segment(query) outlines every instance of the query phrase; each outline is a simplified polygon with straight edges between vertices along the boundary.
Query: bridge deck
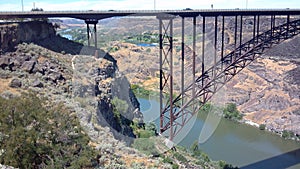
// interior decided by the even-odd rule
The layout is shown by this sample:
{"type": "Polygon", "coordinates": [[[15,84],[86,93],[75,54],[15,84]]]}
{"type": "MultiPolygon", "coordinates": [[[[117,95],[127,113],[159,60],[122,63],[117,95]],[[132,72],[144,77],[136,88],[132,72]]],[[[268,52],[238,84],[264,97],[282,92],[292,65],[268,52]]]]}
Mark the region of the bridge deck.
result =
{"type": "Polygon", "coordinates": [[[156,16],[162,14],[167,14],[184,17],[205,16],[234,16],[241,15],[245,16],[264,15],[300,15],[300,9],[286,9],[199,9],[191,10],[193,9],[177,10],[105,10],[93,11],[95,10],[81,11],[39,11],[17,12],[19,11],[13,12],[6,12],[4,11],[0,12],[0,19],[17,18],[32,18],[55,17],[66,17],[82,19],[96,19],[98,20],[106,18],[115,17],[134,15],[135,16],[156,16]]]}

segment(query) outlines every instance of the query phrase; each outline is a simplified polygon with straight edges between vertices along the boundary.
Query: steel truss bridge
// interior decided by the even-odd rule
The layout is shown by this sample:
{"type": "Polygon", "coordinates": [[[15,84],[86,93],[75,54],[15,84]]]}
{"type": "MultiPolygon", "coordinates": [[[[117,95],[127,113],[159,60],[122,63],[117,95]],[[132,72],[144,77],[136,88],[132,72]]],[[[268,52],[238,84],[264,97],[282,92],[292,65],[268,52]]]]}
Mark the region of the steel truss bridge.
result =
{"type": "Polygon", "coordinates": [[[268,49],[286,40],[294,37],[300,33],[300,9],[251,9],[247,10],[239,9],[234,10],[170,10],[122,11],[53,11],[49,12],[45,11],[21,12],[0,12],[0,19],[21,18],[33,18],[66,17],[75,18],[84,20],[87,25],[88,37],[89,46],[90,44],[90,32],[93,31],[96,48],[97,46],[96,25],[99,20],[112,17],[133,16],[157,16],[159,27],[159,34],[160,88],[160,133],[167,133],[171,141],[198,111],[206,103],[211,99],[213,95],[238,73],[268,49]],[[173,53],[175,48],[173,34],[174,30],[173,21],[177,18],[181,18],[181,76],[175,78],[180,78],[180,93],[174,91],[174,58],[173,53]],[[192,81],[186,81],[186,61],[187,55],[185,51],[185,22],[192,22],[192,49],[191,60],[189,66],[191,70],[192,81]],[[231,37],[232,45],[228,50],[225,25],[229,18],[232,22],[232,26],[233,37],[231,37]],[[205,51],[208,35],[214,50],[212,56],[209,56],[212,62],[212,66],[205,65],[205,62],[208,58],[205,51]],[[197,42],[199,33],[201,35],[200,42],[201,46],[197,42]],[[198,58],[201,62],[200,66],[195,64],[198,58]],[[90,29],[89,24],[94,24],[94,30],[90,29]],[[267,22],[261,22],[262,18],[268,18],[267,22]],[[199,48],[201,52],[197,52],[199,48]]]}

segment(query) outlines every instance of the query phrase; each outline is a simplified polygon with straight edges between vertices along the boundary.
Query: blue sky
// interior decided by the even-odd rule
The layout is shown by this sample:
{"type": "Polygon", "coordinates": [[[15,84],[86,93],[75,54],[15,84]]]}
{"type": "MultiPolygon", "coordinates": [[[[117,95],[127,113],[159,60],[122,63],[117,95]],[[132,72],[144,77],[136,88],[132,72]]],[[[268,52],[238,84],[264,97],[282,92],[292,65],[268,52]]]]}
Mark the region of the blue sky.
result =
{"type": "MultiPolygon", "coordinates": [[[[24,10],[27,11],[32,10],[34,2],[36,7],[41,8],[48,11],[59,10],[108,10],[112,9],[117,10],[125,10],[129,9],[140,10],[146,9],[147,10],[154,9],[154,2],[156,2],[156,9],[182,9],[186,8],[199,9],[207,9],[211,7],[212,3],[215,9],[223,9],[227,8],[231,9],[236,8],[246,8],[246,6],[249,8],[300,8],[300,4],[299,0],[23,0],[24,6],[24,10]]],[[[22,0],[0,0],[0,11],[22,11],[22,0]]]]}

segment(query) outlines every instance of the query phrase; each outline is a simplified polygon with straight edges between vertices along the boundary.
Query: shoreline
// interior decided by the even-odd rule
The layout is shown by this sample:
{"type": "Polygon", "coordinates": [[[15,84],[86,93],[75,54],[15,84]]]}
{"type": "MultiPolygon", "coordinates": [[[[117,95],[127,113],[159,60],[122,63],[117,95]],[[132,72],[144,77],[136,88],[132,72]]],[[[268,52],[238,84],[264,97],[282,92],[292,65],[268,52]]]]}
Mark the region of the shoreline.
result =
{"type": "Polygon", "coordinates": [[[287,130],[278,131],[274,130],[273,130],[269,128],[266,127],[263,129],[258,128],[261,126],[259,124],[252,121],[248,119],[244,119],[240,121],[236,121],[242,124],[244,124],[252,126],[258,129],[258,130],[265,131],[272,133],[280,137],[285,139],[286,140],[292,140],[300,143],[300,138],[295,135],[295,134],[291,137],[286,137],[288,138],[283,137],[283,133],[284,131],[291,132],[287,130]]]}

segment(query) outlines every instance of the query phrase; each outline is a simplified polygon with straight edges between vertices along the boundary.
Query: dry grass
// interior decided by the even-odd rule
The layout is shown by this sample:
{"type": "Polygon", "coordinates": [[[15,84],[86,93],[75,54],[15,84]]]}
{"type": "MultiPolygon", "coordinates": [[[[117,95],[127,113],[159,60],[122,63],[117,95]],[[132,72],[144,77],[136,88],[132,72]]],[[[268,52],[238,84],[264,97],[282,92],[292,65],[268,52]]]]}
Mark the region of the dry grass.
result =
{"type": "Polygon", "coordinates": [[[142,83],[142,87],[143,87],[148,90],[155,91],[159,91],[159,78],[154,77],[146,80],[142,83]]]}
{"type": "Polygon", "coordinates": [[[154,166],[155,166],[155,165],[154,161],[150,159],[147,157],[138,157],[134,155],[126,155],[121,157],[122,161],[124,161],[126,166],[129,168],[133,165],[132,164],[136,163],[137,164],[142,164],[142,166],[146,168],[150,168],[154,166]]]}
{"type": "Polygon", "coordinates": [[[9,85],[12,79],[13,78],[10,78],[6,79],[0,79],[0,93],[6,92],[8,91],[14,94],[19,95],[20,95],[22,90],[21,89],[11,88],[9,85]]]}
{"type": "Polygon", "coordinates": [[[282,74],[288,71],[295,69],[298,66],[295,64],[290,63],[292,62],[286,61],[276,61],[268,59],[263,59],[259,58],[258,61],[260,61],[264,63],[266,68],[269,70],[275,71],[277,73],[281,75],[282,74]]]}

